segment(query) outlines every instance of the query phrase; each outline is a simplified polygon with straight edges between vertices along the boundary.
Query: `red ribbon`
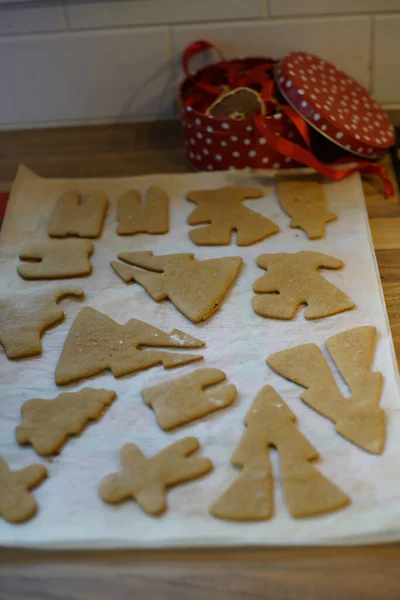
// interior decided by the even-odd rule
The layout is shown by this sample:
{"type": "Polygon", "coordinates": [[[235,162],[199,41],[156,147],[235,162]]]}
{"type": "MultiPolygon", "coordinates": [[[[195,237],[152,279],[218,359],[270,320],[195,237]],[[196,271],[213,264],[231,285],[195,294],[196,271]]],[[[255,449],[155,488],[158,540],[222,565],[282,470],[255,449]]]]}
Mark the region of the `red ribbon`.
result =
{"type": "MultiPolygon", "coordinates": [[[[212,44],[203,40],[195,41],[187,47],[182,58],[182,67],[186,77],[192,81],[196,87],[210,94],[218,96],[224,91],[224,86],[219,85],[217,86],[212,85],[206,81],[199,80],[199,79],[192,75],[189,69],[189,62],[194,56],[203,52],[208,49],[212,49],[216,51],[221,59],[219,63],[212,66],[216,69],[227,68],[228,64],[220,50],[212,44]]],[[[230,68],[228,72],[232,72],[230,68]]]]}
{"type": "MultiPolygon", "coordinates": [[[[278,152],[302,164],[312,168],[332,180],[336,181],[341,180],[350,175],[356,172],[377,175],[381,178],[384,188],[386,196],[393,196],[393,186],[386,173],[385,169],[377,163],[361,161],[349,157],[346,161],[356,162],[356,166],[342,169],[335,168],[322,162],[315,157],[311,151],[277,135],[269,129],[265,122],[264,116],[259,113],[254,116],[255,122],[262,136],[267,140],[268,144],[278,152]]],[[[305,134],[303,125],[307,126],[301,117],[290,107],[285,106],[283,111],[293,122],[302,136],[308,148],[310,148],[309,133],[305,134]]],[[[340,164],[344,159],[331,164],[340,164]]]]}
{"type": "Polygon", "coordinates": [[[277,135],[269,128],[267,119],[260,113],[254,115],[254,120],[261,134],[272,148],[281,154],[315,170],[333,180],[338,181],[356,172],[360,172],[379,176],[383,183],[386,196],[393,196],[393,187],[383,167],[377,163],[361,160],[349,154],[349,158],[341,160],[331,164],[336,165],[345,162],[355,162],[356,166],[339,169],[322,162],[312,154],[309,128],[304,119],[292,108],[288,105],[279,104],[275,99],[278,94],[272,71],[276,61],[259,58],[227,61],[219,49],[209,42],[204,40],[198,40],[187,47],[182,58],[182,65],[185,75],[193,84],[193,89],[184,99],[185,105],[189,105],[201,112],[205,112],[214,99],[227,91],[240,87],[248,87],[257,90],[266,105],[267,109],[272,110],[272,101],[274,106],[274,112],[279,108],[294,125],[304,141],[305,147],[277,135]],[[196,55],[210,49],[216,51],[220,58],[220,62],[209,66],[192,75],[189,69],[189,64],[192,58],[196,55]],[[249,63],[254,65],[249,69],[249,63]]]}
{"type": "Polygon", "coordinates": [[[217,47],[205,40],[198,40],[187,47],[182,58],[182,68],[187,78],[193,83],[194,89],[184,100],[185,105],[195,105],[197,110],[204,112],[211,104],[209,96],[216,98],[227,91],[242,87],[251,87],[257,90],[266,105],[276,93],[275,85],[272,75],[272,71],[276,61],[258,58],[228,61],[217,47]],[[220,58],[220,62],[208,66],[193,75],[188,67],[192,58],[207,50],[214,50],[220,58]],[[202,98],[199,105],[199,96],[202,98]],[[199,90],[204,93],[199,95],[199,90]]]}

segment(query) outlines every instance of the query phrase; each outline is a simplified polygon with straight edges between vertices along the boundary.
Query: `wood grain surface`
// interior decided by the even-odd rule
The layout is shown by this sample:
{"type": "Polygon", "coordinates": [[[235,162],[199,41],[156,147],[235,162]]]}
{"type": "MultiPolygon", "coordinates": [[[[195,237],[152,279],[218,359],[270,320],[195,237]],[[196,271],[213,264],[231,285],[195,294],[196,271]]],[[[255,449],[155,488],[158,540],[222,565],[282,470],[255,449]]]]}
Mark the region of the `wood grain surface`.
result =
{"type": "MultiPolygon", "coordinates": [[[[122,599],[145,600],[233,600],[237,598],[287,600],[349,600],[400,600],[400,544],[353,548],[311,548],[142,551],[65,552],[61,553],[0,549],[0,600],[117,600],[122,599]]],[[[152,123],[10,132],[0,132],[0,191],[9,189],[19,163],[25,164],[43,176],[66,177],[116,176],[146,174],[154,172],[185,172],[190,170],[183,155],[181,133],[177,122],[152,123]]],[[[397,183],[395,197],[384,199],[379,181],[371,178],[364,181],[369,216],[397,357],[400,358],[400,204],[397,183]]],[[[393,177],[390,161],[386,158],[385,165],[393,177]]]]}

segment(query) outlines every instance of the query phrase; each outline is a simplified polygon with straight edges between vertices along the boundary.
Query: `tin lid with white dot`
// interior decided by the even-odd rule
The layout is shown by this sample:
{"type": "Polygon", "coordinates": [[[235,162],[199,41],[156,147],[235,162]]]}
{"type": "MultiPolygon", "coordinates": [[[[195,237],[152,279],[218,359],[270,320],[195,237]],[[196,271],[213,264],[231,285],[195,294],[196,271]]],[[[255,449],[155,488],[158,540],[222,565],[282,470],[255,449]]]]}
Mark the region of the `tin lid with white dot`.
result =
{"type": "Polygon", "coordinates": [[[313,127],[341,147],[357,155],[371,159],[378,158],[395,143],[395,133],[392,124],[379,103],[371,97],[367,90],[333,65],[315,56],[302,52],[291,52],[275,66],[275,79],[282,94],[291,106],[313,127]]]}

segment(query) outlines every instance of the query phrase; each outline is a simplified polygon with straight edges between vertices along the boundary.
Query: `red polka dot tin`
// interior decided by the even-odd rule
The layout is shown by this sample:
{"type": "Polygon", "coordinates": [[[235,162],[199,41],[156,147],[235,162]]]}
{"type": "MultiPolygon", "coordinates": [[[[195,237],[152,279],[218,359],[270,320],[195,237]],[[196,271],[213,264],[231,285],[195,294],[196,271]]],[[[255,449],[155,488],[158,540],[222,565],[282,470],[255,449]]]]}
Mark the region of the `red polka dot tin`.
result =
{"type": "MultiPolygon", "coordinates": [[[[221,74],[218,70],[218,65],[210,65],[199,70],[194,76],[187,77],[183,82],[180,89],[181,118],[184,132],[186,156],[190,163],[199,170],[221,170],[250,168],[282,168],[299,166],[299,163],[273,149],[266,141],[253,119],[240,120],[217,117],[205,114],[206,110],[223,91],[224,85],[214,86],[215,91],[209,95],[203,81],[217,79],[220,84],[221,74]]],[[[265,122],[276,135],[290,139],[298,144],[302,144],[302,139],[293,123],[278,109],[276,104],[267,103],[269,114],[265,114],[265,122]]],[[[237,61],[231,61],[232,66],[237,64],[243,76],[258,68],[258,79],[266,78],[272,85],[269,96],[277,92],[272,71],[275,61],[271,62],[266,59],[248,58],[237,61]]]]}
{"type": "MultiPolygon", "coordinates": [[[[219,170],[251,168],[272,168],[276,169],[288,167],[299,166],[299,164],[290,158],[279,153],[266,143],[265,137],[261,134],[253,121],[243,120],[221,119],[204,115],[187,106],[183,111],[182,120],[185,136],[185,147],[186,155],[190,163],[199,170],[219,170]]],[[[288,137],[297,143],[301,143],[301,138],[296,129],[288,118],[280,112],[266,119],[269,128],[278,136],[288,137]]]]}
{"type": "Polygon", "coordinates": [[[365,158],[375,160],[380,157],[394,144],[395,138],[394,128],[378,102],[372,98],[367,90],[333,65],[322,59],[303,52],[292,52],[275,66],[275,80],[283,97],[310,125],[344,150],[365,158]]]}
{"type": "Polygon", "coordinates": [[[379,103],[374,100],[364,88],[327,61],[302,52],[292,52],[280,61],[260,57],[226,60],[220,51],[207,41],[199,40],[187,46],[181,62],[186,76],[180,88],[180,103],[187,159],[195,168],[205,171],[252,168],[292,168],[306,165],[333,179],[338,180],[356,171],[379,175],[384,183],[386,193],[390,195],[392,187],[382,166],[376,162],[395,141],[394,129],[379,103]],[[222,100],[233,92],[245,88],[256,91],[266,108],[249,118],[234,119],[217,117],[206,113],[215,101],[222,100]],[[217,51],[221,60],[205,67],[192,74],[189,69],[189,62],[193,56],[209,50],[217,51]],[[351,168],[332,168],[332,163],[353,163],[351,168]]]}

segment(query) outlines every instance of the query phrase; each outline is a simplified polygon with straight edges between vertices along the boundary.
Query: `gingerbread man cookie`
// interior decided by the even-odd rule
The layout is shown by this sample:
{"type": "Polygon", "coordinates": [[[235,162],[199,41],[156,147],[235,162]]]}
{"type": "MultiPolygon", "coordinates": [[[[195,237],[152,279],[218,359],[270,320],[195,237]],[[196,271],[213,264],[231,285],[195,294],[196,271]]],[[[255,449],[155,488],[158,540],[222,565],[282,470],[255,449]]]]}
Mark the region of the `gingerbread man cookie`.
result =
{"type": "Polygon", "coordinates": [[[189,225],[210,224],[193,230],[189,234],[192,241],[197,245],[230,245],[233,231],[237,232],[236,242],[238,246],[245,246],[253,244],[279,231],[279,227],[270,220],[258,213],[242,205],[243,200],[261,198],[264,194],[260,188],[250,188],[235,186],[228,186],[217,189],[192,191],[187,194],[187,199],[199,206],[187,217],[189,225]]]}
{"type": "Polygon", "coordinates": [[[166,487],[189,481],[207,473],[212,469],[212,464],[209,458],[188,456],[200,448],[197,438],[187,437],[174,443],[150,458],[146,458],[137,446],[133,444],[125,444],[121,450],[121,472],[109,475],[102,481],[99,488],[100,496],[105,502],[113,504],[121,502],[132,497],[148,515],[155,516],[164,512],[166,508],[166,487]]]}

